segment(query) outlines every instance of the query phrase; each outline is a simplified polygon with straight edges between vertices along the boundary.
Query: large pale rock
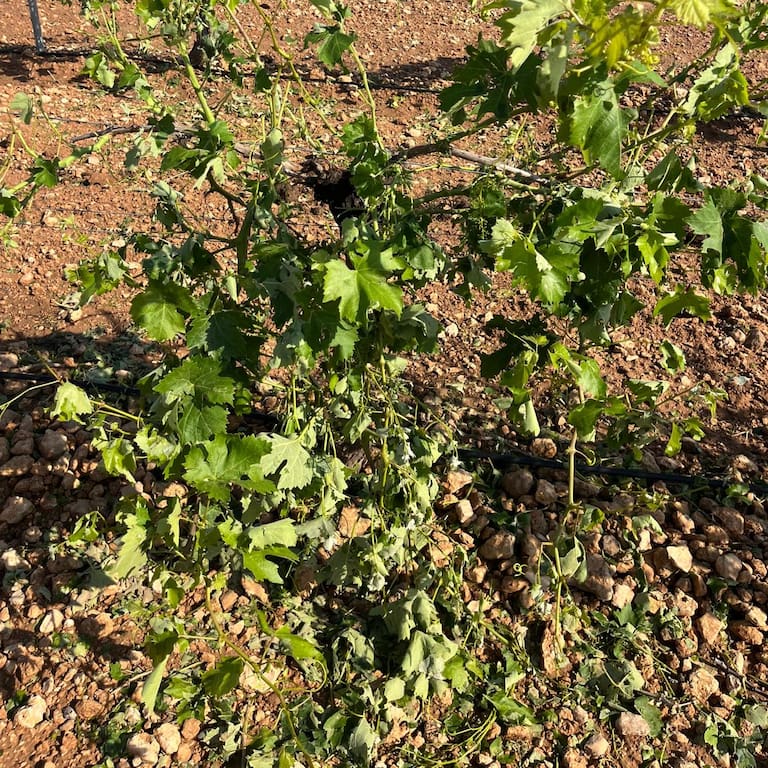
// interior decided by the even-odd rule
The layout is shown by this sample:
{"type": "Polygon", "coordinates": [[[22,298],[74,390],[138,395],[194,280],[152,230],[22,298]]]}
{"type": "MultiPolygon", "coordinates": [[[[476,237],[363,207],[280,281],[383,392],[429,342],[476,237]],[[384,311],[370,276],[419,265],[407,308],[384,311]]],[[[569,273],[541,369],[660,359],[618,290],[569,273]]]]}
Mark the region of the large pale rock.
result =
{"type": "Polygon", "coordinates": [[[666,550],[667,557],[670,565],[677,569],[686,573],[690,571],[693,563],[693,557],[688,546],[684,545],[668,546],[666,550]]]}
{"type": "Polygon", "coordinates": [[[126,744],[126,749],[130,757],[137,758],[143,763],[149,765],[155,765],[158,761],[159,757],[160,745],[156,739],[148,733],[141,732],[135,734],[129,738],[126,744]]]}
{"type": "Polygon", "coordinates": [[[44,615],[37,628],[40,633],[44,635],[49,635],[59,630],[63,626],[64,620],[64,615],[60,609],[53,608],[44,615]]]}
{"type": "Polygon", "coordinates": [[[0,554],[0,565],[5,571],[27,570],[30,566],[29,562],[13,548],[8,548],[0,554]]]}
{"type": "Polygon", "coordinates": [[[727,532],[732,535],[739,536],[744,533],[745,523],[744,516],[735,509],[728,507],[720,506],[715,509],[714,516],[727,532]]]}
{"type": "Polygon", "coordinates": [[[718,641],[721,632],[724,626],[724,622],[711,613],[707,612],[700,616],[695,623],[696,627],[703,642],[709,645],[713,645],[718,641]]]}
{"type": "Polygon", "coordinates": [[[455,494],[460,490],[471,484],[474,478],[472,474],[464,470],[454,470],[448,472],[443,482],[443,486],[447,493],[451,494],[455,494]]]}
{"type": "Polygon", "coordinates": [[[15,725],[23,728],[30,729],[34,728],[42,722],[45,717],[47,709],[47,702],[40,696],[35,695],[31,697],[26,705],[22,707],[15,713],[13,721],[15,725]]]}
{"type": "Polygon", "coordinates": [[[719,685],[715,676],[708,670],[701,666],[693,671],[689,678],[687,685],[688,690],[693,699],[701,703],[705,703],[714,694],[719,691],[719,685]]]}
{"type": "Polygon", "coordinates": [[[584,745],[585,750],[593,757],[597,758],[605,756],[610,750],[610,743],[607,738],[600,733],[595,733],[587,739],[584,745]]]}
{"type": "Polygon", "coordinates": [[[625,738],[632,737],[646,737],[650,735],[650,726],[642,716],[634,713],[624,712],[617,719],[615,726],[616,732],[621,736],[625,738]]]}
{"type": "Polygon", "coordinates": [[[171,755],[175,754],[179,749],[181,742],[181,734],[179,729],[174,723],[163,723],[154,730],[154,735],[161,748],[166,754],[171,755]]]}

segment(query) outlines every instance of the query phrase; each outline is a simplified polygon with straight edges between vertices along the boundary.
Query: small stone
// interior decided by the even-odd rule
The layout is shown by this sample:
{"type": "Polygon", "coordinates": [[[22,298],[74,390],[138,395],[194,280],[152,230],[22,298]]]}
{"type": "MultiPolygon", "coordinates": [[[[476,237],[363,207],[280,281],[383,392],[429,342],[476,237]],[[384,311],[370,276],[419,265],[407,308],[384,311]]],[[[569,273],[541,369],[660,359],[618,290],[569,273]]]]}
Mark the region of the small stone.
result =
{"type": "Polygon", "coordinates": [[[27,570],[30,566],[29,562],[13,548],[8,548],[0,556],[0,564],[5,571],[27,570]]]}
{"type": "Polygon", "coordinates": [[[717,680],[713,674],[703,667],[699,667],[692,672],[688,680],[687,687],[689,693],[695,700],[701,703],[705,703],[714,694],[720,689],[717,680]]]}
{"type": "Polygon", "coordinates": [[[625,738],[630,737],[647,737],[651,734],[649,725],[641,715],[633,713],[624,712],[617,718],[615,726],[616,732],[621,736],[625,738]]]}
{"type": "Polygon", "coordinates": [[[744,533],[745,523],[744,516],[736,510],[729,507],[718,506],[714,512],[714,516],[727,532],[733,535],[739,536],[744,533]]]}
{"type": "Polygon", "coordinates": [[[575,584],[582,590],[592,594],[602,601],[609,601],[612,599],[614,590],[614,578],[609,565],[606,562],[603,557],[595,553],[587,553],[587,577],[583,582],[575,584]]]}
{"type": "Polygon", "coordinates": [[[506,473],[502,478],[501,483],[502,488],[507,495],[515,499],[521,496],[529,494],[534,487],[535,479],[532,473],[527,469],[519,469],[515,471],[506,473]]]}
{"type": "Polygon", "coordinates": [[[733,553],[726,553],[719,556],[715,562],[715,569],[718,575],[727,580],[732,581],[737,581],[743,566],[741,559],[733,553]]]}
{"type": "Polygon", "coordinates": [[[620,609],[631,603],[634,598],[635,594],[634,590],[627,584],[618,584],[614,586],[613,593],[611,600],[612,605],[620,609]]]}
{"type": "Polygon", "coordinates": [[[563,764],[564,768],[587,768],[588,764],[587,758],[579,750],[572,748],[565,751],[563,758],[563,764]]]}
{"type": "Polygon", "coordinates": [[[151,765],[155,765],[159,758],[160,745],[157,740],[147,733],[141,732],[131,736],[126,743],[126,749],[129,756],[140,759],[141,763],[151,765]]]}
{"type": "Polygon", "coordinates": [[[466,574],[468,580],[474,583],[479,584],[483,583],[487,575],[488,569],[484,564],[479,563],[467,569],[466,574]]]}
{"type": "Polygon", "coordinates": [[[200,732],[202,725],[201,721],[195,718],[187,718],[182,725],[182,735],[185,740],[194,740],[200,732]]]}
{"type": "Polygon", "coordinates": [[[708,612],[701,615],[695,622],[696,627],[703,642],[709,645],[713,645],[718,641],[721,632],[724,626],[724,622],[711,613],[708,612]]]}
{"type": "Polygon", "coordinates": [[[10,496],[6,501],[0,513],[0,521],[13,525],[19,523],[34,512],[34,506],[30,500],[20,496],[10,496]]]}
{"type": "Polygon", "coordinates": [[[86,698],[77,703],[74,712],[81,720],[86,721],[95,720],[100,718],[103,716],[105,709],[104,705],[92,699],[86,698]]]}
{"type": "Polygon", "coordinates": [[[531,444],[531,451],[534,456],[547,459],[552,459],[556,457],[557,453],[557,447],[554,441],[549,438],[535,438],[531,444]]]}
{"type": "Polygon", "coordinates": [[[448,494],[454,494],[466,487],[472,484],[474,479],[472,474],[463,470],[454,470],[448,472],[443,482],[443,487],[448,494]]]}
{"type": "Polygon", "coordinates": [[[558,495],[554,485],[548,481],[541,478],[537,483],[535,494],[535,498],[538,503],[547,506],[552,504],[557,501],[558,495]]]}
{"type": "Polygon", "coordinates": [[[761,646],[764,641],[764,636],[761,630],[745,622],[736,621],[730,623],[729,628],[730,633],[736,638],[745,642],[750,645],[757,646],[761,646]]]}
{"type": "Polygon", "coordinates": [[[166,754],[171,755],[177,753],[181,744],[181,734],[179,729],[174,723],[164,723],[154,730],[154,735],[161,748],[166,754]]]}
{"type": "Polygon", "coordinates": [[[768,630],[768,616],[764,610],[757,606],[752,606],[745,612],[745,621],[763,631],[768,630]]]}
{"type": "Polygon", "coordinates": [[[84,617],[79,623],[78,627],[79,631],[83,636],[88,638],[105,639],[110,637],[114,632],[115,625],[113,620],[108,613],[99,613],[97,614],[84,617]]]}
{"type": "Polygon", "coordinates": [[[695,615],[698,609],[698,604],[696,600],[682,591],[676,590],[674,593],[673,598],[675,610],[678,616],[684,618],[689,618],[695,615]]]}
{"type": "Polygon", "coordinates": [[[482,545],[479,550],[480,557],[490,560],[495,560],[512,558],[514,551],[515,539],[514,535],[508,532],[497,532],[489,537],[482,545]]]}
{"type": "Polygon", "coordinates": [[[31,456],[34,452],[34,438],[32,434],[20,433],[13,439],[11,447],[11,454],[14,456],[31,456]]]}
{"type": "Polygon", "coordinates": [[[610,750],[610,743],[607,738],[600,733],[596,733],[588,738],[584,745],[585,750],[593,757],[604,757],[610,750]]]}
{"type": "MultiPolygon", "coordinates": [[[[269,596],[263,585],[259,582],[244,575],[241,579],[241,585],[246,594],[262,603],[269,604],[269,596]]],[[[303,565],[298,568],[295,576],[295,580],[300,583],[296,585],[302,590],[312,584],[316,583],[316,569],[308,565],[303,565]],[[299,577],[299,572],[301,572],[301,580],[299,577]]]]}
{"type": "Polygon", "coordinates": [[[38,632],[45,635],[49,635],[59,630],[63,626],[64,620],[64,615],[59,609],[53,608],[44,615],[37,628],[38,632]]]}
{"type": "Polygon", "coordinates": [[[667,546],[666,552],[669,563],[677,569],[686,573],[690,571],[693,563],[693,557],[687,545],[679,545],[675,546],[667,546]]]}
{"type": "Polygon", "coordinates": [[[47,708],[47,702],[42,697],[35,695],[30,698],[28,703],[17,711],[14,716],[14,724],[20,727],[30,729],[34,728],[43,721],[47,708]]]}
{"type": "Polygon", "coordinates": [[[744,346],[749,349],[756,351],[760,351],[765,345],[766,341],[765,336],[760,329],[753,327],[747,333],[744,342],[744,346]]]}
{"type": "Polygon", "coordinates": [[[16,354],[8,352],[0,353],[0,371],[5,372],[11,371],[18,367],[19,363],[19,359],[16,354]]]}
{"type": "Polygon", "coordinates": [[[615,536],[611,534],[606,534],[601,537],[600,547],[604,556],[612,558],[619,556],[622,552],[622,545],[619,539],[615,536]]]}
{"type": "Polygon", "coordinates": [[[24,531],[23,536],[25,543],[37,543],[42,537],[42,531],[39,526],[30,526],[24,531]]]}
{"type": "Polygon", "coordinates": [[[68,447],[68,441],[66,435],[62,433],[47,429],[43,435],[38,440],[38,449],[42,457],[51,460],[55,460],[64,454],[68,447]]]}
{"type": "Polygon", "coordinates": [[[34,459],[29,455],[18,455],[11,458],[0,467],[0,477],[18,477],[27,474],[31,469],[34,464],[34,459]]]}
{"type": "Polygon", "coordinates": [[[178,764],[183,764],[187,762],[191,759],[193,752],[192,744],[187,742],[183,742],[178,749],[176,755],[178,764]]]}
{"type": "Polygon", "coordinates": [[[476,517],[471,502],[467,499],[462,499],[455,504],[454,509],[454,513],[459,524],[462,525],[466,525],[476,517]]]}
{"type": "Polygon", "coordinates": [[[238,597],[237,593],[232,590],[227,590],[221,595],[220,602],[223,611],[228,612],[234,607],[237,601],[238,597]]]}

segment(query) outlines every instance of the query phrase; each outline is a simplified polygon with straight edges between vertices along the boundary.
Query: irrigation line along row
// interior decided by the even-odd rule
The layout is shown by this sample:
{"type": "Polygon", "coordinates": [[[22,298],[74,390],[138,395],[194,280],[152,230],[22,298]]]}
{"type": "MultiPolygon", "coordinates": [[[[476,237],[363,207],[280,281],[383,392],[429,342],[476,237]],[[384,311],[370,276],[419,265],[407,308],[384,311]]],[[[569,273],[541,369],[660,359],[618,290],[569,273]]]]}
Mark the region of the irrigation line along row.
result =
{"type": "MultiPolygon", "coordinates": [[[[689,487],[727,488],[738,482],[729,478],[714,478],[706,476],[667,472],[657,472],[629,467],[615,467],[577,462],[574,469],[580,475],[667,483],[689,487]]],[[[516,466],[567,471],[569,466],[565,461],[538,457],[520,452],[496,452],[479,449],[459,448],[457,453],[459,460],[465,463],[489,462],[496,468],[501,469],[516,466]]],[[[137,388],[117,383],[93,381],[73,377],[70,382],[88,391],[107,392],[127,397],[140,397],[142,392],[137,388]]],[[[53,383],[60,380],[49,374],[0,372],[0,380],[23,381],[33,383],[53,383]]],[[[252,414],[261,421],[275,427],[279,425],[279,418],[274,414],[257,410],[252,414]]],[[[746,482],[741,484],[757,495],[768,496],[768,484],[762,483],[746,482]]]]}

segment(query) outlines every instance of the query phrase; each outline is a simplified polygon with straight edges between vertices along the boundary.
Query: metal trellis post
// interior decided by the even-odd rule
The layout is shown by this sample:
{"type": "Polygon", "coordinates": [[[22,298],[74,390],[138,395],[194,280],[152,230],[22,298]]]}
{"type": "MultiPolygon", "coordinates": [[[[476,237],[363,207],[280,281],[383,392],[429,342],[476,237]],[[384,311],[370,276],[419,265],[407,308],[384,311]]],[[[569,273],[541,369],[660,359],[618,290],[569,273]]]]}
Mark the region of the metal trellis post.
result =
{"type": "Polygon", "coordinates": [[[35,39],[35,45],[38,53],[43,53],[46,49],[39,16],[37,4],[37,0],[27,0],[31,21],[35,39]]]}

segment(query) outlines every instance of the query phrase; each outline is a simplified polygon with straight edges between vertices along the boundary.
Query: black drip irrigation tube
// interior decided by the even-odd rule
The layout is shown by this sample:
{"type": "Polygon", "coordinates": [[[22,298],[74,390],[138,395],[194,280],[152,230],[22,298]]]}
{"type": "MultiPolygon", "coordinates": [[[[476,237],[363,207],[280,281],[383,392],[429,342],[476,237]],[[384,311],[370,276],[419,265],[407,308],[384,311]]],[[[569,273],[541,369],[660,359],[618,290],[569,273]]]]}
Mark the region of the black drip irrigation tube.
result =
{"type": "MultiPolygon", "coordinates": [[[[726,488],[737,483],[734,479],[719,478],[668,472],[657,472],[635,468],[613,467],[577,462],[574,468],[576,473],[583,475],[593,475],[623,479],[634,479],[652,482],[662,481],[666,483],[690,486],[705,486],[711,488],[726,488]]],[[[457,450],[459,459],[466,461],[486,460],[499,469],[511,466],[526,466],[536,468],[548,468],[567,472],[569,468],[568,462],[554,459],[547,459],[516,452],[505,452],[499,453],[475,449],[461,449],[457,450]]],[[[751,491],[759,495],[768,495],[768,483],[742,483],[751,491]]]]}
{"type": "MultiPolygon", "coordinates": [[[[718,478],[669,472],[657,472],[635,468],[612,467],[578,462],[574,465],[576,473],[582,475],[669,483],[691,487],[702,486],[715,489],[722,489],[738,483],[734,479],[718,478]]],[[[520,452],[496,452],[479,449],[459,448],[456,455],[464,463],[486,461],[499,469],[515,466],[568,471],[569,467],[568,462],[562,460],[541,458],[520,452]]],[[[141,397],[141,390],[127,385],[76,378],[66,380],[86,390],[109,392],[128,397],[141,397]]],[[[26,381],[40,384],[53,383],[64,380],[49,374],[41,374],[0,372],[0,380],[26,381]]],[[[748,490],[758,495],[768,496],[768,484],[744,482],[748,490]]],[[[269,412],[257,411],[253,414],[265,422],[275,425],[279,423],[279,418],[269,412]]]]}

